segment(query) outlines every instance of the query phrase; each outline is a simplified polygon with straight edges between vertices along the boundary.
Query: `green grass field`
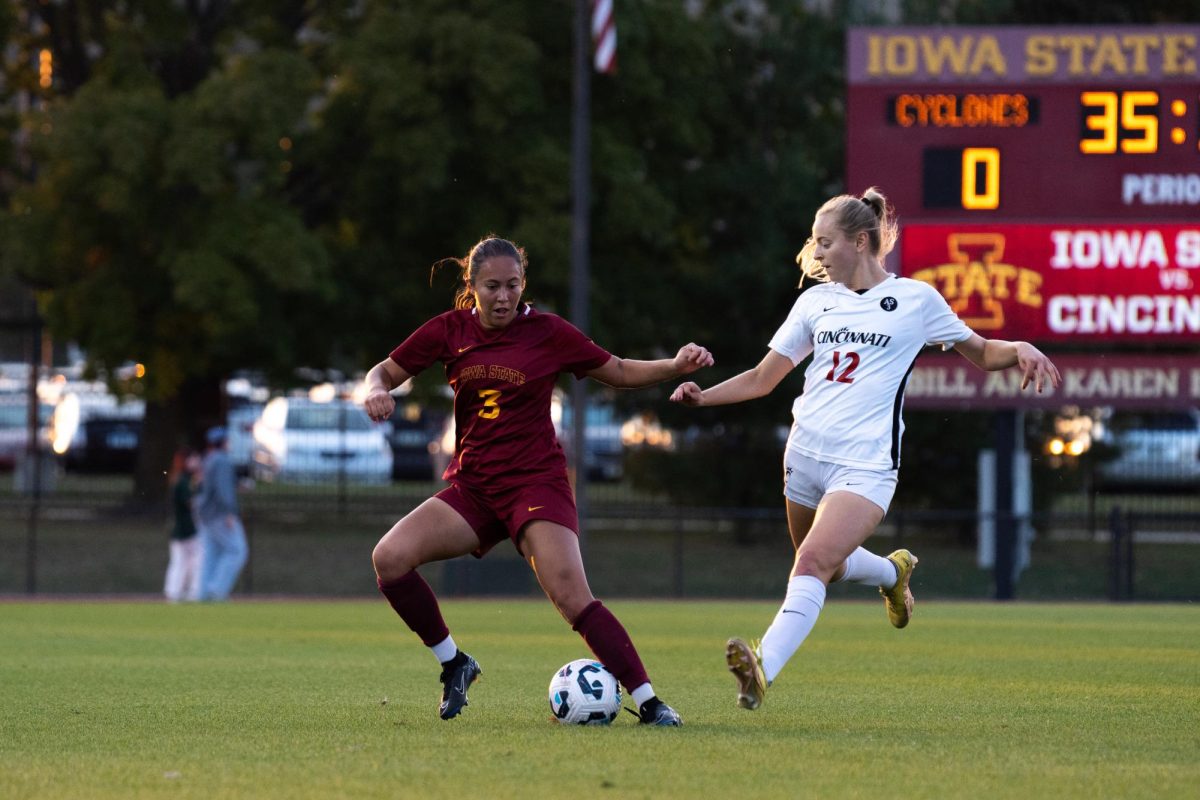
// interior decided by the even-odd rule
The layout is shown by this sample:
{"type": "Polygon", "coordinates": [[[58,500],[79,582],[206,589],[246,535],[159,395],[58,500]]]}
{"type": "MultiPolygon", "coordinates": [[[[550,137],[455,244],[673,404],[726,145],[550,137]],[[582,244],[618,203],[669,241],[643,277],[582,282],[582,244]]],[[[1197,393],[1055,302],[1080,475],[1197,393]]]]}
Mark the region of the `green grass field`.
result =
{"type": "Polygon", "coordinates": [[[1194,796],[1200,773],[1200,607],[1179,605],[923,603],[908,630],[891,630],[878,603],[835,601],[828,603],[819,626],[755,712],[737,710],[721,653],[728,634],[757,635],[774,614],[774,603],[612,601],[611,606],[633,633],[659,693],[682,712],[684,729],[642,729],[626,713],[609,728],[566,728],[550,720],[545,688],[558,665],[588,652],[545,601],[456,601],[443,604],[455,637],[485,668],[462,717],[446,723],[436,718],[437,665],[383,602],[245,602],[200,607],[118,602],[0,603],[0,798],[460,798],[631,797],[1160,798],[1194,796]]]}

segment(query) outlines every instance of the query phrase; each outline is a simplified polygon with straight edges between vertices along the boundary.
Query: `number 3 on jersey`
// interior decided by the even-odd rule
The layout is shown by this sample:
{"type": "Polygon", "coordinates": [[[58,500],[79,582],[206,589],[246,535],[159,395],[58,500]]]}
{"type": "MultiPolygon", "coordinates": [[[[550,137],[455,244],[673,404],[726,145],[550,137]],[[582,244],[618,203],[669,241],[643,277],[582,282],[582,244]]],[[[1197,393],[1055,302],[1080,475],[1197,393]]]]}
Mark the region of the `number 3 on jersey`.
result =
{"type": "Polygon", "coordinates": [[[838,372],[843,356],[839,351],[833,351],[832,356],[833,364],[826,376],[826,380],[845,383],[853,383],[852,373],[856,370],[859,365],[860,357],[856,352],[848,352],[844,354],[845,363],[840,372],[838,372]]]}
{"type": "Polygon", "coordinates": [[[481,389],[477,391],[479,396],[483,401],[484,407],[479,410],[478,416],[485,419],[494,419],[499,416],[501,410],[499,405],[499,401],[501,394],[500,390],[486,389],[481,389]]]}

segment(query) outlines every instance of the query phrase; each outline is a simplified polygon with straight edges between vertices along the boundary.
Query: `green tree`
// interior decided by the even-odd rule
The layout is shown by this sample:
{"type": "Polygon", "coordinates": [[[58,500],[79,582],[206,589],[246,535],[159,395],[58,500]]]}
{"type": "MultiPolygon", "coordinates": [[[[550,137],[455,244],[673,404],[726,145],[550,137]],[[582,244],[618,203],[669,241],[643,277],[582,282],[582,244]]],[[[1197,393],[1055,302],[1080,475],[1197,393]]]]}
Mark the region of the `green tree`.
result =
{"type": "Polygon", "coordinates": [[[34,167],[11,195],[0,223],[2,268],[36,288],[41,312],[56,337],[79,342],[96,371],[114,381],[122,364],[144,364],[144,377],[121,388],[146,399],[143,445],[135,478],[138,495],[155,500],[164,490],[161,475],[172,448],[192,432],[219,419],[220,380],[236,368],[271,367],[294,359],[314,327],[303,311],[330,292],[330,269],[322,243],[308,228],[288,194],[289,142],[303,133],[309,101],[321,89],[317,73],[299,53],[273,44],[287,16],[263,17],[248,3],[235,15],[229,3],[131,4],[121,13],[103,13],[102,4],[35,5],[42,16],[30,23],[29,44],[50,47],[55,55],[54,85],[27,119],[27,151],[34,167]]]}
{"type": "Polygon", "coordinates": [[[569,225],[568,153],[569,149],[569,54],[556,40],[568,40],[571,7],[567,4],[413,1],[404,3],[364,3],[360,15],[330,15],[314,22],[313,44],[306,50],[327,81],[312,136],[307,140],[293,182],[306,218],[325,244],[337,276],[337,295],[324,310],[324,329],[336,342],[329,363],[349,372],[371,366],[428,317],[451,307],[454,271],[440,273],[429,288],[431,266],[441,259],[463,255],[476,240],[492,231],[520,242],[529,250],[531,299],[555,301],[565,295],[569,225]]]}

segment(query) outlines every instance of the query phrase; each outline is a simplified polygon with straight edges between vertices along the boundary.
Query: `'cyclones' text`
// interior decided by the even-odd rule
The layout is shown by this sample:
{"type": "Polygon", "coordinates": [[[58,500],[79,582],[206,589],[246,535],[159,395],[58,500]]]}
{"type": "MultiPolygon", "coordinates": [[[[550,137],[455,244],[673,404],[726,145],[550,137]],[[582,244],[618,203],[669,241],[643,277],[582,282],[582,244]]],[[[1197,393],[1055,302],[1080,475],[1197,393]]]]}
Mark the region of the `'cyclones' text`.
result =
{"type": "Polygon", "coordinates": [[[844,344],[849,343],[869,345],[883,348],[888,346],[892,336],[879,333],[872,333],[857,331],[852,331],[844,327],[835,331],[818,331],[815,337],[815,344],[844,344]]]}

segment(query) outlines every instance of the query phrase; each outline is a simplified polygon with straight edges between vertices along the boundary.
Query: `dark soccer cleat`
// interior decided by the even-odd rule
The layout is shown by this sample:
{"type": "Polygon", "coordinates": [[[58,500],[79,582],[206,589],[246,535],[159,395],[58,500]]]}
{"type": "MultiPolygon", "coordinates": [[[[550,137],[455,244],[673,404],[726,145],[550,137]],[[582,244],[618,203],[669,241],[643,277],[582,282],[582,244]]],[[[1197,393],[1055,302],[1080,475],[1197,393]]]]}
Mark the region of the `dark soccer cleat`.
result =
{"type": "Polygon", "coordinates": [[[448,720],[457,716],[468,703],[467,690],[482,673],[480,666],[472,657],[460,651],[461,659],[457,657],[444,666],[439,679],[444,686],[439,710],[440,719],[448,720]]]}
{"type": "Polygon", "coordinates": [[[683,721],[678,713],[668,705],[655,698],[641,706],[639,713],[640,724],[656,726],[678,727],[683,725],[683,721]]]}

